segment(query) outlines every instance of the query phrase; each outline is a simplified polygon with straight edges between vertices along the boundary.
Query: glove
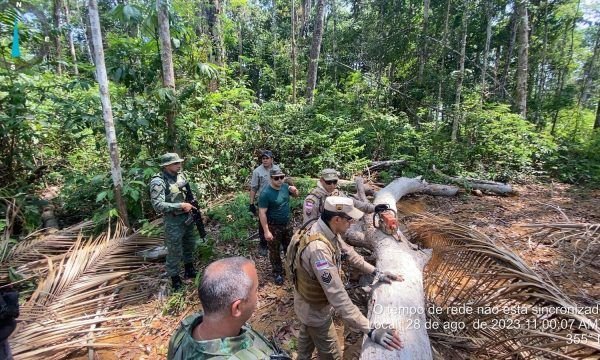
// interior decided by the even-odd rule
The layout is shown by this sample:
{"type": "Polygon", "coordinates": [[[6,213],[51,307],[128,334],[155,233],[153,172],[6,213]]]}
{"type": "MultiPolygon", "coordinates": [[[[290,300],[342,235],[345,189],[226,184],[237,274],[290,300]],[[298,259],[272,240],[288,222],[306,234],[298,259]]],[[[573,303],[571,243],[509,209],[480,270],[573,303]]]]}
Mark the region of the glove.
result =
{"type": "Polygon", "coordinates": [[[377,204],[379,205],[375,205],[374,211],[377,212],[385,211],[385,210],[389,209],[389,206],[386,204],[377,204]]]}
{"type": "Polygon", "coordinates": [[[373,285],[379,282],[390,284],[394,281],[404,281],[404,279],[401,275],[390,273],[392,272],[383,272],[379,271],[376,267],[372,274],[374,277],[373,283],[370,285],[373,285]]]}
{"type": "Polygon", "coordinates": [[[251,203],[252,204],[249,204],[248,208],[249,212],[250,212],[254,215],[258,214],[257,213],[257,210],[255,204],[251,203]]]}
{"type": "Polygon", "coordinates": [[[401,342],[395,330],[390,328],[392,327],[388,324],[385,324],[380,327],[372,330],[368,333],[368,337],[374,342],[382,346],[388,350],[400,349],[403,347],[401,342]]]}

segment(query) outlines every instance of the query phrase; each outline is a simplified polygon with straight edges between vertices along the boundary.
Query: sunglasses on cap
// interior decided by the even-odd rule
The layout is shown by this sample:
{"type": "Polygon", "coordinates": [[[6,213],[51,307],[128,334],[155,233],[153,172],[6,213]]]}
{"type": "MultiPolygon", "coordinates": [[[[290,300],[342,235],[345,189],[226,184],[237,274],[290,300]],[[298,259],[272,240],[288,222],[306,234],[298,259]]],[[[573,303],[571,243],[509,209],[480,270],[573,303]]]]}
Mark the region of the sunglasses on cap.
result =
{"type": "Polygon", "coordinates": [[[285,178],[285,175],[277,175],[275,176],[271,176],[272,179],[277,181],[282,180],[285,178]]]}
{"type": "Polygon", "coordinates": [[[330,185],[339,183],[338,182],[338,180],[324,180],[325,184],[330,185]]]}

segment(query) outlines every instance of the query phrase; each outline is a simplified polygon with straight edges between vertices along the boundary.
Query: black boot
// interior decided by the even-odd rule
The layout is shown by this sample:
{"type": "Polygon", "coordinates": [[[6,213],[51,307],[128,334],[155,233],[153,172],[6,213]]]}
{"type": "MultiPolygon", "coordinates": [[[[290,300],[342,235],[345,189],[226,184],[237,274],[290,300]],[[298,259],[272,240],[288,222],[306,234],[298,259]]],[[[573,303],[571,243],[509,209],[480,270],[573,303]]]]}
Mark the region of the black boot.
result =
{"type": "Polygon", "coordinates": [[[189,264],[184,264],[184,270],[185,268],[184,274],[184,278],[187,279],[195,279],[197,274],[196,269],[195,271],[194,264],[192,263],[187,263],[189,264]]]}
{"type": "Polygon", "coordinates": [[[172,284],[172,290],[175,291],[179,291],[182,287],[182,281],[178,274],[177,276],[171,276],[172,284]]]}

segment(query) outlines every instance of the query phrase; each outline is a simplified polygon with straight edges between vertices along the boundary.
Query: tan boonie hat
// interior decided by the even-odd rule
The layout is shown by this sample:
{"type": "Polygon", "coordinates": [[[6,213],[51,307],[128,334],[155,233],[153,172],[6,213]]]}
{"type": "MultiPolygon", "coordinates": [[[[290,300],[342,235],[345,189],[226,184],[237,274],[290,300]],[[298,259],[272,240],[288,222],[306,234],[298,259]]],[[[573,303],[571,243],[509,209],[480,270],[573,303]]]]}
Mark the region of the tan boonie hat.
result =
{"type": "Polygon", "coordinates": [[[324,208],[325,210],[336,213],[342,213],[347,215],[351,217],[356,220],[358,220],[365,214],[359,210],[354,207],[352,199],[346,197],[334,196],[330,196],[326,198],[324,208]]]}
{"type": "Polygon", "coordinates": [[[324,169],[321,173],[321,177],[322,179],[327,181],[332,180],[339,180],[338,173],[335,169],[324,169]]]}
{"type": "Polygon", "coordinates": [[[180,163],[184,161],[184,159],[179,157],[180,156],[176,153],[166,153],[161,156],[160,159],[161,164],[160,165],[161,167],[170,165],[176,163],[180,163]]]}

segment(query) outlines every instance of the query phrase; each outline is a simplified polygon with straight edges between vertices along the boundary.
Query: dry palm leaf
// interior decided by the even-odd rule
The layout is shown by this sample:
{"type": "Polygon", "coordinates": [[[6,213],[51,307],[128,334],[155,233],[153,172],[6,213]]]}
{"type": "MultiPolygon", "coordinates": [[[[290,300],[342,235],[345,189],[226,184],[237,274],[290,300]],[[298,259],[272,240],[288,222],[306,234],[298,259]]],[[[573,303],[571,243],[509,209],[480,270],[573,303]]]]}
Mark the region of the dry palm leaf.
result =
{"type": "Polygon", "coordinates": [[[551,283],[542,279],[512,252],[498,247],[485,235],[468,227],[429,215],[420,215],[408,225],[412,238],[427,248],[433,249],[433,255],[425,270],[425,289],[428,306],[438,308],[437,319],[429,319],[441,326],[437,329],[432,329],[434,352],[444,355],[446,347],[463,348],[469,358],[486,359],[597,359],[600,355],[600,334],[596,321],[577,311],[591,309],[578,307],[570,301],[551,283]],[[562,313],[570,309],[573,313],[562,313]]]}
{"type": "Polygon", "coordinates": [[[565,252],[569,257],[573,259],[573,266],[580,267],[597,264],[597,260],[600,255],[600,224],[578,223],[555,223],[553,224],[530,224],[520,225],[523,227],[536,229],[534,236],[540,239],[540,242],[548,242],[553,247],[557,247],[565,252]]]}
{"type": "Polygon", "coordinates": [[[44,272],[47,267],[47,262],[48,258],[58,261],[65,256],[81,234],[83,232],[91,229],[93,225],[93,221],[86,221],[61,230],[50,233],[43,231],[36,231],[11,248],[4,258],[0,259],[1,270],[0,271],[0,279],[3,283],[8,282],[8,269],[13,268],[20,274],[25,277],[33,276],[35,272],[44,272]]]}
{"type": "MultiPolygon", "coordinates": [[[[137,233],[126,237],[126,230],[121,224],[117,224],[114,233],[105,233],[86,242],[83,236],[79,236],[66,255],[56,262],[49,258],[46,278],[41,282],[29,300],[22,308],[20,317],[22,321],[15,335],[11,340],[12,352],[20,359],[61,359],[76,348],[95,347],[94,338],[126,326],[130,329],[134,328],[133,323],[144,319],[148,314],[139,311],[134,314],[121,314],[120,308],[125,305],[145,303],[155,291],[158,283],[151,273],[156,272],[155,265],[149,264],[142,258],[134,256],[136,252],[162,243],[163,239],[144,237],[137,233]]],[[[99,343],[98,347],[105,347],[106,343],[99,343]]]]}

